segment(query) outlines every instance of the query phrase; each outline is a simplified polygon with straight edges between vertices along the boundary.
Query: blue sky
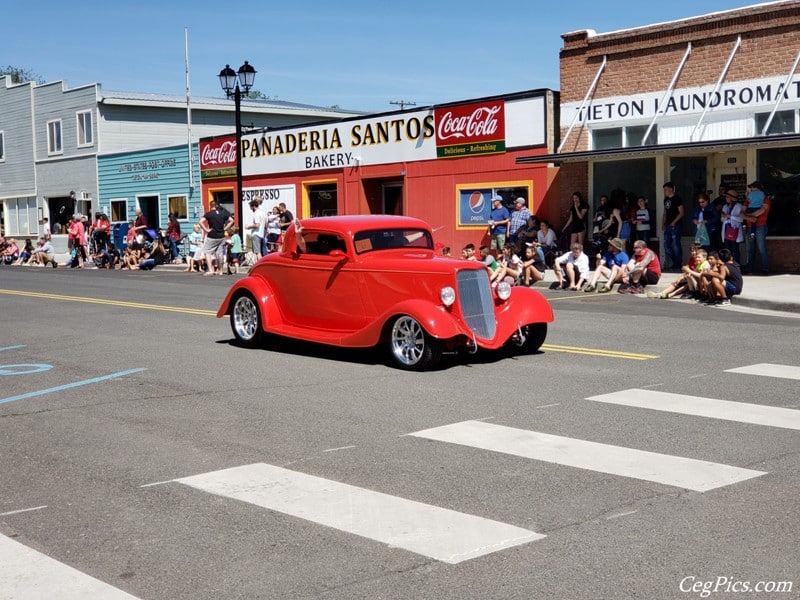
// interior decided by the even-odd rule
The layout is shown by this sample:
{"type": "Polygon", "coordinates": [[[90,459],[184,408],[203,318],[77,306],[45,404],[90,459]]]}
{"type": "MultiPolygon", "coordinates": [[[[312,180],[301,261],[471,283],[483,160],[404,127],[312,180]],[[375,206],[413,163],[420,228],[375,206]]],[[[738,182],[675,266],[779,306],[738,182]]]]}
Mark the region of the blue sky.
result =
{"type": "Polygon", "coordinates": [[[218,2],[173,0],[124,2],[87,0],[79,3],[26,1],[9,3],[4,9],[0,65],[26,69],[49,81],[64,80],[69,88],[99,82],[105,90],[186,94],[184,29],[188,29],[191,95],[223,97],[217,75],[227,62],[236,70],[247,59],[257,70],[255,88],[268,96],[282,100],[381,113],[399,108],[389,102],[404,100],[421,106],[539,88],[559,89],[558,57],[563,33],[585,29],[603,33],[757,4],[751,0],[672,0],[665,2],[598,0],[551,1],[529,0],[462,1],[408,0],[397,2],[310,0],[304,1],[218,2]]]}

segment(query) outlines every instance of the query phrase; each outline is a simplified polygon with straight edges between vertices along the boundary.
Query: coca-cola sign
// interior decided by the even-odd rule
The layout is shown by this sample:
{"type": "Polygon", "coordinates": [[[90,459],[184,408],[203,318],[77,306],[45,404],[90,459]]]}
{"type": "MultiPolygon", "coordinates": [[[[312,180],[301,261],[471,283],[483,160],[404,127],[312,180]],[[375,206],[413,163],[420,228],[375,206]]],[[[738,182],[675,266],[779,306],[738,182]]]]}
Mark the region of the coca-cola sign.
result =
{"type": "Polygon", "coordinates": [[[215,169],[236,166],[236,143],[235,139],[222,138],[214,140],[210,142],[201,142],[200,151],[200,165],[201,169],[215,169]]]}
{"type": "Polygon", "coordinates": [[[492,102],[454,106],[435,109],[437,152],[438,157],[454,157],[505,151],[505,120],[503,99],[492,102]]]}

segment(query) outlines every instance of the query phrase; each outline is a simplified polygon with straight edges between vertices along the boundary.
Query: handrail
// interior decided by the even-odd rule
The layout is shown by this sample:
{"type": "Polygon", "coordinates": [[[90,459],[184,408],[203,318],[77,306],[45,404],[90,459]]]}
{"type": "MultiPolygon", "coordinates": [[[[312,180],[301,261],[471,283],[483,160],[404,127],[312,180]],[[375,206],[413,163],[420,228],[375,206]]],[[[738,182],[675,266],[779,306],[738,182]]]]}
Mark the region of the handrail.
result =
{"type": "Polygon", "coordinates": [[[671,97],[673,91],[679,75],[688,58],[692,48],[691,42],[689,42],[683,57],[665,93],[659,106],[659,110],[655,114],[644,136],[640,145],[644,146],[659,115],[664,113],[664,107],[668,98],[671,97]]]}
{"type": "Polygon", "coordinates": [[[730,55],[710,96],[699,119],[689,137],[689,142],[693,141],[694,135],[697,130],[700,126],[706,114],[710,107],[710,98],[713,98],[720,88],[733,60],[735,54],[741,45],[741,35],[739,35],[730,55]]]}
{"type": "Polygon", "coordinates": [[[785,80],[777,99],[762,131],[762,135],[767,135],[767,132],[782,100],[786,90],[800,62],[800,50],[796,57],[791,70],[787,76],[786,80],[785,80]]]}

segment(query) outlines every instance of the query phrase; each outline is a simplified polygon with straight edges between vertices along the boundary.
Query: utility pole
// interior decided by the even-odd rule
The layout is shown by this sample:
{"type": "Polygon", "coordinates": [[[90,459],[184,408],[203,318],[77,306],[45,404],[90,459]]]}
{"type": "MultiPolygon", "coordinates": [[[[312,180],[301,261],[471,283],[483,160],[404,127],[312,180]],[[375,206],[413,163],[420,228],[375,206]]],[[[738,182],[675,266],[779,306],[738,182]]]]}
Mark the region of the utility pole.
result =
{"type": "Polygon", "coordinates": [[[416,102],[401,100],[399,101],[390,101],[389,103],[394,105],[398,105],[400,106],[400,110],[404,110],[405,106],[416,106],[416,102]]]}

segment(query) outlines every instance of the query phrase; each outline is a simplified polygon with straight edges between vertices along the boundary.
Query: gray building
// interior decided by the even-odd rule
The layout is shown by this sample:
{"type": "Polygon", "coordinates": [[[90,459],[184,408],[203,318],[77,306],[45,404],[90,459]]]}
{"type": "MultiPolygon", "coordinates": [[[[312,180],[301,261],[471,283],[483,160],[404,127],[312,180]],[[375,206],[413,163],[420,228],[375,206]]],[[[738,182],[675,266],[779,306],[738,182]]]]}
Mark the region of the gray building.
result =
{"type": "MultiPolygon", "coordinates": [[[[76,212],[89,215],[100,209],[98,156],[168,147],[186,144],[187,150],[202,137],[229,134],[234,130],[234,102],[223,98],[193,97],[105,91],[96,83],[70,89],[61,81],[44,84],[32,82],[14,84],[6,74],[0,81],[0,228],[4,235],[22,238],[38,236],[41,218],[48,216],[57,246],[67,245],[59,236],[65,233],[63,227],[70,215],[76,212]]],[[[342,119],[359,113],[282,101],[242,100],[242,127],[271,128],[342,119]]],[[[186,189],[199,185],[190,159],[185,178],[186,189]]]]}

